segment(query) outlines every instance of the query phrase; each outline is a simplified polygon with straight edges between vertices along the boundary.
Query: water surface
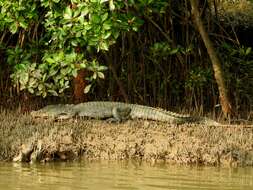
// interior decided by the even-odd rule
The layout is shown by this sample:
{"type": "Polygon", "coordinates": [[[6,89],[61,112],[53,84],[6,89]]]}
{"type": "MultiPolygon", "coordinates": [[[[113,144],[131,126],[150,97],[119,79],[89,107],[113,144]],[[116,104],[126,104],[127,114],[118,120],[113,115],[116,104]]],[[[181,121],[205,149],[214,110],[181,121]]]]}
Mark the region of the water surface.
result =
{"type": "Polygon", "coordinates": [[[226,168],[204,167],[197,167],[162,165],[151,165],[147,163],[139,163],[130,161],[126,162],[104,162],[86,162],[64,163],[37,164],[0,163],[0,190],[26,190],[30,189],[35,190],[75,190],[79,189],[102,190],[116,189],[121,190],[153,190],[172,189],[176,190],[183,189],[189,190],[202,189],[215,190],[219,189],[226,190],[253,190],[253,168],[226,168]]]}

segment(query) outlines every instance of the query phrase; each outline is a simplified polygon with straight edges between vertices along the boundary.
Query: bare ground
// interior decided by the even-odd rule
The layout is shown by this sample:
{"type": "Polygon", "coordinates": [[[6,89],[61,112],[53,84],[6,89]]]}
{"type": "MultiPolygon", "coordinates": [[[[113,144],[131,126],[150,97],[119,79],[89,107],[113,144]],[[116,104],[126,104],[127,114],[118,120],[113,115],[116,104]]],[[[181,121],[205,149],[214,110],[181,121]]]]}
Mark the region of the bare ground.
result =
{"type": "Polygon", "coordinates": [[[60,160],[91,159],[113,160],[134,159],[151,162],[161,162],[183,164],[212,165],[217,166],[223,165],[234,166],[253,166],[253,126],[243,126],[243,125],[224,127],[218,127],[195,125],[179,125],[179,126],[149,121],[129,121],[119,124],[113,124],[105,121],[93,120],[73,120],[58,122],[32,119],[29,115],[23,115],[16,113],[10,113],[0,112],[0,160],[11,161],[13,160],[29,162],[36,161],[40,162],[60,160]]]}

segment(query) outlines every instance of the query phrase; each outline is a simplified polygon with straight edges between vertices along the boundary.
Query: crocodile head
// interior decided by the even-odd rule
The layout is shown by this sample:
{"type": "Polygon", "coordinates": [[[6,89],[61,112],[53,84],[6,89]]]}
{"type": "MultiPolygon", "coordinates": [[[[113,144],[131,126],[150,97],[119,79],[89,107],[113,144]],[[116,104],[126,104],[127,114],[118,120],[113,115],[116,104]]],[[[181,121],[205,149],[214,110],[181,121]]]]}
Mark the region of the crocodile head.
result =
{"type": "Polygon", "coordinates": [[[37,118],[43,118],[60,119],[68,119],[74,116],[75,114],[75,112],[73,110],[71,105],[67,105],[59,104],[57,105],[49,105],[39,110],[35,111],[33,111],[30,113],[32,117],[37,118]]]}

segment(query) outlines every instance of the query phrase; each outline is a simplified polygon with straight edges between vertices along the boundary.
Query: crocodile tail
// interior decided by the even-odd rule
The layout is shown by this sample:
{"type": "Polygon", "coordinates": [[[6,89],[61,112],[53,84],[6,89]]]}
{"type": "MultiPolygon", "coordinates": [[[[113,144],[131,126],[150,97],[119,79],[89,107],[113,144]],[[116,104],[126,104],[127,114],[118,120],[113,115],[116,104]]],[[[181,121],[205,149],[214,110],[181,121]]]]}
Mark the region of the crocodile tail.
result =
{"type": "Polygon", "coordinates": [[[136,105],[132,107],[131,116],[133,118],[138,118],[154,120],[159,121],[174,123],[182,122],[186,121],[191,117],[179,114],[178,114],[164,110],[150,107],[138,105],[136,105]]]}

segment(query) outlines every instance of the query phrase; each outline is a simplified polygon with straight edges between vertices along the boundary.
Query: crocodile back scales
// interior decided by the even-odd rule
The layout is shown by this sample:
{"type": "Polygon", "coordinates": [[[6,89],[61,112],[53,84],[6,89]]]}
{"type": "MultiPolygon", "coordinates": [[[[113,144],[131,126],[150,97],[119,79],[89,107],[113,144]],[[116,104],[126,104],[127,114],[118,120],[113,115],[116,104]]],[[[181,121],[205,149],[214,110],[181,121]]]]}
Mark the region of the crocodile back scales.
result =
{"type": "Polygon", "coordinates": [[[160,121],[169,122],[173,122],[175,119],[176,121],[183,120],[190,120],[191,118],[190,116],[184,115],[179,114],[164,110],[151,107],[142,105],[135,104],[131,104],[119,102],[101,101],[94,101],[90,102],[87,102],[75,105],[73,108],[74,110],[78,110],[78,115],[81,116],[93,117],[95,116],[99,118],[104,117],[102,118],[111,117],[112,115],[112,110],[114,107],[127,108],[131,108],[130,117],[133,119],[137,118],[142,119],[147,119],[160,121]]]}
{"type": "Polygon", "coordinates": [[[147,106],[135,104],[131,104],[119,102],[103,101],[90,101],[92,102],[87,102],[74,105],[75,104],[66,104],[50,105],[43,108],[37,111],[30,112],[33,117],[49,117],[57,119],[67,119],[76,116],[82,117],[101,118],[110,118],[114,117],[113,114],[113,109],[118,108],[123,109],[128,108],[132,109],[129,115],[132,119],[138,118],[136,119],[145,119],[165,122],[181,124],[184,123],[196,123],[208,125],[221,125],[213,120],[208,118],[202,117],[194,117],[187,115],[178,114],[173,112],[167,111],[159,108],[155,108],[147,106]]]}

